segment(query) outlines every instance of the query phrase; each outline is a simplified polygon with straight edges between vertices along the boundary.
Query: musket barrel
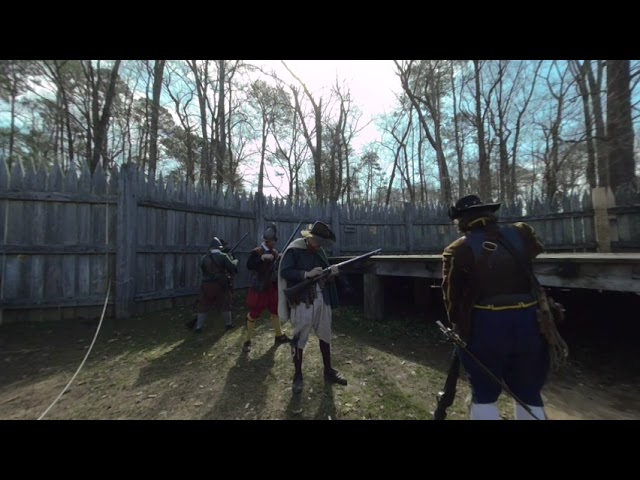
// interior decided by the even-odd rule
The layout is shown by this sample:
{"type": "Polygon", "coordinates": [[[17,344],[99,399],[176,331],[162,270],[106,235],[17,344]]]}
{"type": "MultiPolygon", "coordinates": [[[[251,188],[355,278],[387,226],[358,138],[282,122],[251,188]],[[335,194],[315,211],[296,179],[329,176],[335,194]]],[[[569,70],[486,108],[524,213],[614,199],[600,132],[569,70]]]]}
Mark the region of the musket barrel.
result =
{"type": "MultiPolygon", "coordinates": [[[[288,299],[295,298],[298,293],[309,285],[330,274],[332,267],[324,268],[321,274],[315,277],[306,279],[288,288],[284,289],[284,294],[288,299]]],[[[339,267],[365,259],[378,253],[383,250],[380,248],[370,252],[334,265],[339,267]]]]}
{"type": "Polygon", "coordinates": [[[246,233],[232,248],[229,252],[229,253],[233,253],[235,250],[240,244],[249,234],[249,232],[246,232],[246,233]]]}

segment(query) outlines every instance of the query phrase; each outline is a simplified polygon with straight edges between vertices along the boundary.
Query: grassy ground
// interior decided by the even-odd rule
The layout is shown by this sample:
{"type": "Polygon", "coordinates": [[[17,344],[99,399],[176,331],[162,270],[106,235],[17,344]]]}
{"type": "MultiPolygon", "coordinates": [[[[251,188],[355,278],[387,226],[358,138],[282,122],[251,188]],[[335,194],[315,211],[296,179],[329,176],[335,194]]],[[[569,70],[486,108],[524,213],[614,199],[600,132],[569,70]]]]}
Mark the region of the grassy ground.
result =
{"type": "MultiPolygon", "coordinates": [[[[349,381],[347,386],[325,385],[322,375],[322,362],[317,340],[311,338],[304,355],[305,391],[298,396],[291,393],[293,366],[288,345],[276,346],[269,319],[266,315],[258,322],[251,353],[240,352],[244,336],[244,296],[237,294],[234,308],[235,329],[225,331],[221,318],[210,313],[203,335],[195,335],[182,325],[193,313],[185,308],[118,321],[105,319],[89,358],[68,390],[46,415],[46,419],[406,419],[429,420],[436,404],[436,394],[443,386],[452,348],[432,322],[435,318],[396,317],[375,324],[364,320],[360,308],[343,307],[334,315],[333,364],[349,381]]],[[[47,409],[71,378],[80,364],[95,334],[97,322],[76,322],[13,324],[0,327],[0,419],[36,419],[47,409]]],[[[604,395],[596,380],[574,370],[552,379],[545,391],[550,418],[640,418],[637,384],[618,388],[613,397],[604,395]]],[[[461,375],[456,400],[448,410],[448,419],[467,419],[468,385],[461,375]]],[[[503,418],[512,418],[511,401],[503,395],[499,403],[503,418]]],[[[285,325],[285,331],[290,333],[291,325],[285,325]]]]}

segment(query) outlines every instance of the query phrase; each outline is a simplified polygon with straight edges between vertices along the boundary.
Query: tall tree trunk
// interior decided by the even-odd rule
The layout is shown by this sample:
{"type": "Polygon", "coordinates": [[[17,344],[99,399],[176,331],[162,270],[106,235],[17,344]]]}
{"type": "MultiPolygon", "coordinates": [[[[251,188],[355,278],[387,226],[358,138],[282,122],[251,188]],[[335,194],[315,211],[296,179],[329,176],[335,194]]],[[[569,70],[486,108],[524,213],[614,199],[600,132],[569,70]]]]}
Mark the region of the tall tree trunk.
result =
{"type": "Polygon", "coordinates": [[[516,171],[516,164],[519,153],[519,144],[522,122],[523,117],[533,96],[538,77],[538,73],[543,65],[543,60],[537,62],[537,64],[533,74],[533,78],[531,82],[528,95],[521,109],[519,109],[517,117],[511,155],[511,167],[510,172],[511,174],[510,189],[508,197],[512,203],[515,203],[517,192],[518,194],[516,171]]]}
{"type": "Polygon", "coordinates": [[[150,178],[155,178],[155,173],[157,168],[158,158],[158,126],[160,107],[160,99],[161,95],[164,69],[166,60],[156,60],[154,67],[153,95],[151,107],[152,107],[150,123],[150,136],[149,159],[149,166],[148,170],[150,178]]]}
{"type": "Polygon", "coordinates": [[[200,169],[200,179],[207,187],[211,188],[212,176],[212,167],[209,154],[209,142],[207,130],[207,83],[208,60],[204,60],[204,75],[202,78],[195,60],[186,61],[193,73],[195,81],[199,107],[202,141],[200,169]]]}
{"type": "Polygon", "coordinates": [[[292,76],[299,82],[303,89],[313,108],[314,114],[316,138],[316,142],[314,146],[309,132],[305,122],[303,116],[296,89],[292,89],[295,101],[295,107],[302,125],[305,138],[313,156],[314,167],[315,192],[318,203],[324,203],[324,194],[322,178],[322,97],[317,104],[306,86],[289,68],[283,60],[283,64],[292,76]]]}
{"type": "Polygon", "coordinates": [[[15,76],[11,85],[10,98],[10,126],[9,149],[9,163],[10,168],[13,161],[13,154],[15,146],[15,136],[16,132],[15,123],[15,107],[17,95],[17,79],[15,76]]]}
{"type": "Polygon", "coordinates": [[[473,60],[475,79],[475,85],[476,89],[475,100],[477,137],[479,157],[478,161],[479,165],[479,180],[480,188],[479,195],[483,201],[491,201],[491,184],[490,165],[486,150],[485,140],[484,121],[481,109],[481,101],[482,95],[481,91],[480,70],[479,60],[473,60]]]}
{"type": "Polygon", "coordinates": [[[631,110],[630,69],[630,60],[607,60],[607,119],[608,151],[610,179],[610,186],[614,192],[621,187],[635,186],[635,166],[633,146],[634,142],[634,135],[631,110]]]}
{"type": "Polygon", "coordinates": [[[591,188],[595,188],[597,184],[596,172],[595,168],[596,164],[596,154],[593,135],[593,119],[591,111],[589,88],[587,84],[586,71],[586,61],[581,64],[576,60],[570,60],[570,67],[578,86],[578,90],[582,100],[585,125],[585,131],[587,154],[587,169],[586,173],[588,182],[591,188]]]}
{"type": "Polygon", "coordinates": [[[602,106],[602,76],[604,69],[604,63],[601,59],[596,61],[596,75],[594,75],[591,62],[590,60],[585,60],[585,68],[589,84],[593,109],[593,115],[595,127],[595,143],[597,164],[598,182],[598,186],[605,187],[610,185],[608,157],[607,134],[605,128],[604,112],[602,106]]]}
{"type": "Polygon", "coordinates": [[[115,96],[115,89],[118,72],[121,60],[116,60],[110,73],[109,82],[106,89],[105,98],[101,115],[99,112],[98,93],[100,82],[100,75],[98,75],[98,80],[95,85],[93,105],[94,119],[93,152],[93,157],[91,163],[92,173],[100,163],[101,157],[106,168],[107,157],[106,159],[105,147],[106,143],[112,104],[115,96]]]}
{"type": "Polygon", "coordinates": [[[436,161],[438,166],[441,189],[441,199],[444,204],[448,204],[452,202],[451,181],[448,171],[448,168],[442,144],[432,135],[426,118],[420,106],[421,101],[427,108],[435,123],[439,121],[439,111],[432,99],[424,98],[419,99],[412,89],[409,80],[412,75],[412,60],[401,66],[398,62],[394,60],[399,75],[401,80],[403,90],[409,99],[413,107],[417,112],[419,121],[430,144],[436,153],[436,161]]]}
{"type": "Polygon", "coordinates": [[[450,70],[450,76],[452,92],[453,108],[453,117],[454,129],[455,147],[458,170],[458,193],[459,197],[463,196],[464,186],[463,159],[462,146],[461,147],[459,128],[456,92],[454,72],[453,63],[450,70]]]}
{"type": "Polygon", "coordinates": [[[262,115],[262,119],[261,152],[260,150],[261,155],[259,171],[258,180],[258,193],[263,194],[264,176],[265,162],[266,144],[268,132],[268,121],[267,114],[263,109],[262,115]]]}
{"type": "Polygon", "coordinates": [[[226,127],[225,102],[226,72],[226,60],[219,60],[219,71],[218,82],[219,86],[218,101],[218,118],[217,125],[219,130],[216,147],[216,190],[219,191],[223,184],[224,180],[224,164],[226,156],[226,127]]]}

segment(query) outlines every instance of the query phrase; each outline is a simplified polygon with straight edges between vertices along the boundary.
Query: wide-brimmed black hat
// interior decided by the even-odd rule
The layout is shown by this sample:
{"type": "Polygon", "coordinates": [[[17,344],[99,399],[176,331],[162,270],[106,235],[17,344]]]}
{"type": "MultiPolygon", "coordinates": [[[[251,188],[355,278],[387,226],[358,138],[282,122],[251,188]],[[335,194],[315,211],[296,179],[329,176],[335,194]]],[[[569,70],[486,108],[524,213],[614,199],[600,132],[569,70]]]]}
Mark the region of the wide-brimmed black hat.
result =
{"type": "Polygon", "coordinates": [[[453,220],[461,217],[466,213],[477,211],[481,209],[493,212],[497,211],[500,207],[502,203],[483,203],[479,197],[475,195],[467,195],[467,196],[460,198],[455,205],[450,206],[448,212],[449,217],[453,220]]]}
{"type": "Polygon", "coordinates": [[[336,241],[336,237],[328,225],[320,221],[316,221],[313,225],[310,224],[306,230],[301,231],[301,235],[304,237],[313,237],[317,241],[319,245],[324,247],[333,245],[336,241]]]}

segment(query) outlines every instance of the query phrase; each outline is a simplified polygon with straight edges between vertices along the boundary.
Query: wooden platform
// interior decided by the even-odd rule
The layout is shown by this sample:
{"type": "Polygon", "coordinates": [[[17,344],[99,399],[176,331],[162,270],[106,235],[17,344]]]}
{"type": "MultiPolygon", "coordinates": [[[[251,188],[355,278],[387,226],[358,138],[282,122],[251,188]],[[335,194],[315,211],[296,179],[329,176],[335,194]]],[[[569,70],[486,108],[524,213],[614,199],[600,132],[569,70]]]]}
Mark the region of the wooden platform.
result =
{"type": "MultiPolygon", "coordinates": [[[[556,253],[540,255],[534,262],[535,273],[542,285],[557,288],[601,290],[640,293],[640,253],[556,253]]],[[[360,263],[351,271],[364,274],[365,316],[372,319],[380,318],[383,312],[384,290],[380,276],[398,276],[442,280],[442,255],[377,255],[360,263]]],[[[337,263],[353,257],[331,257],[331,263],[337,263]]]]}

